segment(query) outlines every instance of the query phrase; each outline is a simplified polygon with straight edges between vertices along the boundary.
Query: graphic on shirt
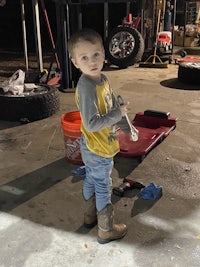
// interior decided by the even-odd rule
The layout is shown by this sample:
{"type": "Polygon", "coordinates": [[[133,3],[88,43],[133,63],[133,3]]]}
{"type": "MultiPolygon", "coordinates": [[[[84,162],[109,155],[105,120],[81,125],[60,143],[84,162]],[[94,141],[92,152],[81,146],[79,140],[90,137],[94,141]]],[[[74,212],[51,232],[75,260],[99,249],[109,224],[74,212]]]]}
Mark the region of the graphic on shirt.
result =
{"type": "Polygon", "coordinates": [[[110,112],[112,107],[111,104],[112,106],[111,96],[108,92],[105,96],[105,102],[107,106],[107,111],[110,112]]]}
{"type": "MultiPolygon", "coordinates": [[[[117,140],[116,129],[115,125],[112,125],[111,128],[110,132],[108,136],[108,143],[111,144],[113,140],[114,141],[117,140]]],[[[106,94],[105,95],[105,102],[107,106],[107,112],[110,112],[113,106],[112,99],[110,92],[106,94]]]]}

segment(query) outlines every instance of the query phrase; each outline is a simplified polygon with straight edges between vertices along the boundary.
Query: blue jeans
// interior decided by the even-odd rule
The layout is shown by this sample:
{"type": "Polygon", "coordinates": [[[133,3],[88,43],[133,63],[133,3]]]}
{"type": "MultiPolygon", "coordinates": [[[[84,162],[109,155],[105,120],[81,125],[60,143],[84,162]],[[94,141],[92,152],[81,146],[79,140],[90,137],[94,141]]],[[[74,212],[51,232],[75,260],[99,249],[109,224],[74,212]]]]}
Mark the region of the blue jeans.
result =
{"type": "Polygon", "coordinates": [[[86,201],[87,200],[91,198],[91,197],[95,195],[96,199],[96,205],[97,211],[100,211],[109,204],[111,203],[111,192],[112,180],[110,176],[112,171],[113,165],[113,157],[111,158],[105,158],[96,154],[93,153],[87,148],[84,136],[83,134],[80,141],[80,148],[83,162],[85,163],[86,176],[84,180],[83,187],[83,195],[86,201]]]}

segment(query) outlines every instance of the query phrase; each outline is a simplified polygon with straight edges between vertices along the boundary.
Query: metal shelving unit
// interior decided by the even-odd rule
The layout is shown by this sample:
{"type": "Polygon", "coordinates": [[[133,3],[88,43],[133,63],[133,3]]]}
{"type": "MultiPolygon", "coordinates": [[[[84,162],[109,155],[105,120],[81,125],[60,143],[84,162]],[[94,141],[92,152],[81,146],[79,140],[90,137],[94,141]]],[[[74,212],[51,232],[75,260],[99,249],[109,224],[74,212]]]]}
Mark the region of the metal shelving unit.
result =
{"type": "Polygon", "coordinates": [[[185,47],[189,45],[187,44],[186,43],[186,37],[187,39],[186,30],[186,26],[189,25],[197,25],[197,22],[200,11],[200,1],[194,0],[179,0],[181,1],[177,2],[177,9],[176,13],[177,17],[179,14],[179,24],[177,24],[181,27],[183,27],[183,39],[182,46],[185,47]]]}
{"type": "Polygon", "coordinates": [[[186,1],[185,14],[186,24],[195,24],[197,15],[197,2],[192,1],[190,2],[191,1],[186,1]]]}
{"type": "Polygon", "coordinates": [[[186,45],[185,41],[186,35],[186,25],[194,25],[196,24],[197,16],[199,11],[197,5],[198,7],[200,3],[200,1],[195,0],[189,1],[191,0],[187,0],[185,1],[184,12],[184,17],[185,19],[184,24],[184,28],[183,43],[183,47],[187,46],[186,45]],[[197,4],[198,2],[198,5],[197,4]]]}

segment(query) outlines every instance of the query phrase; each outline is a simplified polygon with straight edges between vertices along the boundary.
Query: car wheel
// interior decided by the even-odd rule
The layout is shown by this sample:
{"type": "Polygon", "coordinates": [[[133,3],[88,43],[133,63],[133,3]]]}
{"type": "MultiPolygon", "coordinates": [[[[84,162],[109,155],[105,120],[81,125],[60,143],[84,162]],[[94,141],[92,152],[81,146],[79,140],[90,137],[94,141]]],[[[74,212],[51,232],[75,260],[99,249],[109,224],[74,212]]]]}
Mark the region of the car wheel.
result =
{"type": "Polygon", "coordinates": [[[105,45],[106,56],[112,64],[113,64],[120,67],[121,68],[125,68],[136,63],[140,61],[144,52],[144,41],[142,35],[135,29],[130,27],[120,26],[118,27],[113,29],[108,36],[106,40],[105,45]]]}

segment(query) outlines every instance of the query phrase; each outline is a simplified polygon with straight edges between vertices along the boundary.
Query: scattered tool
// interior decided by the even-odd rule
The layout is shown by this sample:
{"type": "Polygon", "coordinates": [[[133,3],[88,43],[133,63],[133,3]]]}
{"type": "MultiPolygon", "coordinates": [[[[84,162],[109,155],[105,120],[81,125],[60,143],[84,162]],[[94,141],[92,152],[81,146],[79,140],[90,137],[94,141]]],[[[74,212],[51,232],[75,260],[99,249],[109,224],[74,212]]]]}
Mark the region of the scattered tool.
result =
{"type": "Polygon", "coordinates": [[[155,42],[154,51],[153,55],[152,55],[144,62],[139,63],[139,67],[156,68],[168,68],[168,64],[167,63],[163,63],[159,56],[157,54],[158,41],[159,35],[159,31],[161,15],[161,9],[160,5],[162,4],[162,0],[160,0],[158,11],[157,27],[156,32],[156,38],[155,42]],[[152,62],[150,61],[152,58],[152,62]]]}
{"type": "Polygon", "coordinates": [[[53,35],[52,33],[50,24],[47,12],[45,5],[45,1],[44,0],[40,0],[43,13],[46,25],[48,32],[49,37],[51,42],[52,47],[55,58],[56,63],[57,67],[57,69],[60,69],[60,65],[58,57],[56,50],[56,46],[54,40],[53,35]]]}
{"type": "Polygon", "coordinates": [[[145,187],[144,185],[138,182],[134,181],[130,179],[125,178],[124,177],[123,182],[119,187],[114,187],[113,190],[113,194],[117,195],[118,196],[122,197],[126,191],[133,189],[141,189],[145,187]]]}
{"type": "MultiPolygon", "coordinates": [[[[138,133],[139,133],[138,131],[133,125],[130,121],[127,114],[126,113],[125,117],[130,129],[131,137],[132,141],[136,142],[138,139],[138,133]]],[[[123,98],[119,95],[118,94],[117,98],[119,105],[124,105],[124,103],[123,98]]]]}
{"type": "MultiPolygon", "coordinates": [[[[50,85],[58,85],[61,79],[60,65],[56,49],[57,50],[54,40],[50,24],[44,0],[40,0],[41,5],[45,21],[49,37],[51,42],[53,54],[48,71],[46,73],[42,78],[42,82],[40,83],[44,83],[50,85]],[[54,72],[52,69],[54,61],[54,57],[57,67],[54,72]]],[[[42,76],[42,73],[41,74],[42,76]]]]}

